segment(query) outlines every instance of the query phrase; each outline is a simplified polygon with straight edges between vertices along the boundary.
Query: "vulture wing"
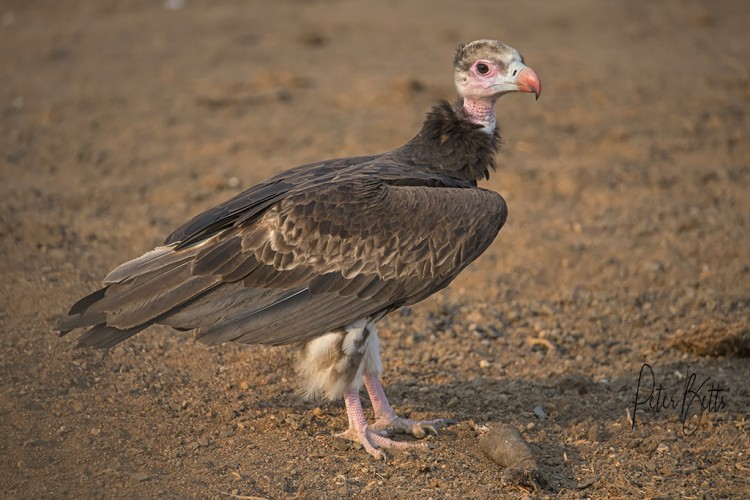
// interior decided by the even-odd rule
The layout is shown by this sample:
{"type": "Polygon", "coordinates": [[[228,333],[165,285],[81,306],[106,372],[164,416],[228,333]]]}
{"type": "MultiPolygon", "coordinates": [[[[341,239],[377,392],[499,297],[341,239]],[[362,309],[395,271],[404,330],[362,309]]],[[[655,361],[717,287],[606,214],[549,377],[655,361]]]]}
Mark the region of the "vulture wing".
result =
{"type": "Polygon", "coordinates": [[[433,175],[429,183],[420,176],[393,184],[384,176],[371,175],[365,170],[346,169],[344,164],[295,184],[279,176],[251,189],[253,197],[245,193],[186,224],[167,240],[168,244],[120,266],[105,278],[106,287],[76,303],[61,326],[63,333],[82,326],[93,326],[79,340],[80,345],[110,347],[156,322],[180,329],[197,329],[196,338],[209,345],[230,341],[278,345],[307,340],[365,317],[377,317],[405,304],[414,303],[445,287],[456,275],[490,245],[508,214],[504,200],[497,193],[472,187],[439,187],[433,175]]]}

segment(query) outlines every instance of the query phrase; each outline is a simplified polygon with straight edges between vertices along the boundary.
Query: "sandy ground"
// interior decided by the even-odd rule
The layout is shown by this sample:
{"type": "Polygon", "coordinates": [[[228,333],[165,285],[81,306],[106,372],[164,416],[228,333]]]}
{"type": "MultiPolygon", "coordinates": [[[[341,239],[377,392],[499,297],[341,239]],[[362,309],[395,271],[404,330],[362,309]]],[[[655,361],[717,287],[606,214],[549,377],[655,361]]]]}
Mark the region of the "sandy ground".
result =
{"type": "Polygon", "coordinates": [[[750,497],[750,144],[747,139],[750,116],[750,9],[745,1],[602,2],[591,0],[517,2],[405,1],[94,1],[42,2],[0,1],[0,435],[0,496],[8,498],[267,498],[632,497],[667,498],[750,497]],[[398,411],[415,418],[452,417],[460,422],[440,435],[429,452],[394,452],[385,464],[331,435],[347,426],[342,403],[305,403],[299,397],[288,350],[229,345],[206,350],[181,333],[155,327],[108,352],[74,349],[70,338],[59,339],[51,329],[74,300],[93,290],[109,269],[149,249],[185,219],[280,170],[311,160],[384,151],[409,140],[433,102],[453,96],[450,57],[457,42],[489,37],[501,39],[519,49],[544,82],[539,102],[526,95],[507,96],[498,108],[506,146],[489,186],[506,196],[510,218],[494,245],[445,292],[381,321],[386,390],[398,411]],[[539,490],[503,482],[503,469],[480,452],[475,425],[513,424],[529,442],[548,484],[539,490]],[[649,403],[634,406],[642,366],[653,368],[654,382],[645,371],[638,398],[645,401],[652,384],[663,389],[649,403]]]}

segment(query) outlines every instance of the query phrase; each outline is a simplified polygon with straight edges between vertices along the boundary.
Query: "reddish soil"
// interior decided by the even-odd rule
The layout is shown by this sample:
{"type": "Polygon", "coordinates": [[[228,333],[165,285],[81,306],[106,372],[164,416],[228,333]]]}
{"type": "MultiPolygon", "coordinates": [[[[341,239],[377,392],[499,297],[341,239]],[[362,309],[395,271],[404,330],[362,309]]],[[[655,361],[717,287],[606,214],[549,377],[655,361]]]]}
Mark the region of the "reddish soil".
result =
{"type": "MultiPolygon", "coordinates": [[[[116,2],[4,0],[0,6],[0,329],[0,496],[8,498],[339,498],[647,497],[651,498],[750,497],[750,141],[750,45],[747,1],[602,2],[583,0],[513,3],[436,0],[431,2],[134,0],[116,2]],[[398,412],[415,418],[452,417],[460,423],[442,432],[427,452],[392,452],[388,462],[377,462],[360,449],[330,435],[347,425],[342,403],[305,403],[298,397],[292,358],[287,349],[229,345],[206,350],[184,333],[154,327],[108,352],[74,349],[71,337],[60,339],[51,330],[73,301],[93,290],[109,269],[155,246],[182,221],[284,168],[319,159],[384,151],[408,141],[435,100],[453,97],[450,58],[457,42],[496,37],[519,49],[543,80],[544,93],[537,103],[528,95],[507,95],[497,108],[506,143],[493,179],[484,184],[506,196],[511,216],[493,246],[446,291],[380,322],[386,390],[398,412]],[[513,424],[528,441],[547,484],[538,490],[503,481],[503,469],[480,451],[475,425],[513,424]],[[639,374],[646,362],[676,408],[634,407],[639,374]],[[695,400],[684,423],[680,411],[691,373],[705,410],[695,400]]],[[[651,383],[644,377],[639,398],[651,383]]]]}

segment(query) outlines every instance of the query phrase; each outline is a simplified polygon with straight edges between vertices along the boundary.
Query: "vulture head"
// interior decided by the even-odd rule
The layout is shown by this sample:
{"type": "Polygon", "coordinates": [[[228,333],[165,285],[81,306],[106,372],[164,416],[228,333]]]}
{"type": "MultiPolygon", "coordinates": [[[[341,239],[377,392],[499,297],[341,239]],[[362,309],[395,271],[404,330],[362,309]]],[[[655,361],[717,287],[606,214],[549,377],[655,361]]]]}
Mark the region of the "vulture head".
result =
{"type": "Polygon", "coordinates": [[[535,71],[524,64],[524,59],[517,50],[501,42],[494,40],[479,40],[461,45],[455,51],[453,60],[455,84],[459,95],[463,102],[464,111],[469,120],[483,126],[485,131],[493,133],[495,125],[495,117],[494,106],[497,99],[504,94],[517,91],[531,93],[538,99],[541,92],[541,83],[535,71]]]}

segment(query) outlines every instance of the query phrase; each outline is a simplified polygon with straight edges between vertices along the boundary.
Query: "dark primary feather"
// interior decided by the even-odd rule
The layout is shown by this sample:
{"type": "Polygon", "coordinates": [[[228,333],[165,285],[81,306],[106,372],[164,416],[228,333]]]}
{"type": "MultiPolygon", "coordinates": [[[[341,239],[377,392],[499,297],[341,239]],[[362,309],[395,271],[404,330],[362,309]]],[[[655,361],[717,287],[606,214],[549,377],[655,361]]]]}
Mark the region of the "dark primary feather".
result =
{"type": "Polygon", "coordinates": [[[419,134],[405,146],[381,155],[339,159],[312,164],[285,171],[192,219],[169,236],[163,246],[115,269],[105,280],[106,287],[76,302],[59,327],[62,334],[79,327],[91,327],[79,341],[79,345],[109,347],[156,323],[184,330],[196,329],[196,338],[209,345],[230,341],[279,345],[307,340],[362,318],[376,318],[405,304],[415,303],[448,285],[456,275],[489,246],[507,217],[506,205],[499,194],[476,187],[476,180],[488,176],[500,140],[497,133],[490,139],[479,127],[462,120],[461,107],[441,103],[429,114],[419,134]]]}

